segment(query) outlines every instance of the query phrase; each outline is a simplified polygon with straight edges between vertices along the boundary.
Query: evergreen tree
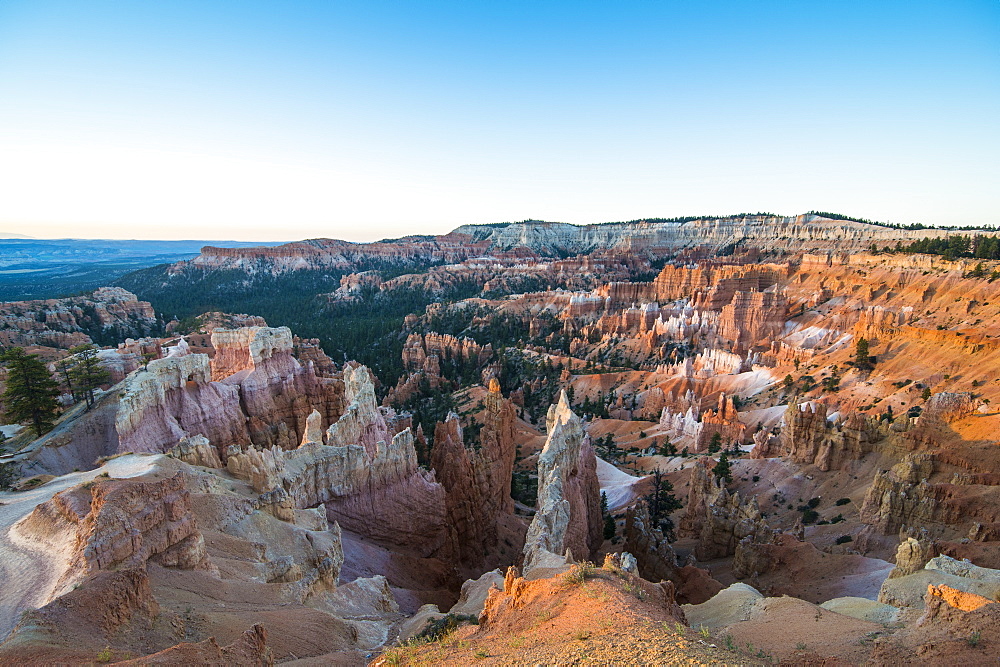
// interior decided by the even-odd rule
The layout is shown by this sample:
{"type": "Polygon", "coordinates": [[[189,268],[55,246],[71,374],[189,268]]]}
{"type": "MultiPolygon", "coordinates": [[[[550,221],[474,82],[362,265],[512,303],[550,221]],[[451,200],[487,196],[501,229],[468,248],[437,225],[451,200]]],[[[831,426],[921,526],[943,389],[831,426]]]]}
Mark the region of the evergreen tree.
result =
{"type": "Polygon", "coordinates": [[[855,354],[855,364],[858,369],[868,369],[872,368],[869,351],[869,341],[863,337],[859,337],[856,343],[855,354]]]}
{"type": "Polygon", "coordinates": [[[717,432],[712,435],[708,450],[709,454],[713,454],[721,450],[722,445],[722,438],[721,433],[717,432]]]}
{"type": "Polygon", "coordinates": [[[601,496],[601,511],[604,518],[604,525],[603,536],[605,540],[609,540],[615,537],[616,531],[616,523],[609,511],[608,502],[606,493],[602,491],[601,496]]]}
{"type": "Polygon", "coordinates": [[[724,451],[720,455],[719,459],[712,471],[716,478],[724,479],[727,484],[732,482],[732,478],[731,465],[728,459],[728,453],[724,451]]]}
{"type": "Polygon", "coordinates": [[[86,399],[88,410],[92,407],[95,401],[94,390],[109,381],[110,377],[109,371],[101,365],[97,355],[97,350],[93,345],[85,344],[73,348],[69,351],[76,356],[69,374],[76,383],[77,388],[86,399]]]}
{"type": "Polygon", "coordinates": [[[74,385],[70,372],[70,365],[66,359],[63,359],[58,362],[57,367],[63,379],[67,393],[71,395],[74,403],[78,400],[77,389],[74,385]]]}
{"type": "Polygon", "coordinates": [[[669,515],[683,506],[673,493],[674,488],[671,482],[663,476],[662,472],[658,467],[653,473],[653,490],[645,498],[652,525],[662,531],[669,541],[674,541],[674,524],[669,515]]]}
{"type": "Polygon", "coordinates": [[[58,385],[37,355],[27,355],[22,348],[17,347],[9,350],[0,357],[6,364],[8,369],[7,386],[3,396],[7,418],[17,422],[29,421],[37,437],[52,429],[55,419],[58,406],[56,398],[59,394],[58,385]]]}

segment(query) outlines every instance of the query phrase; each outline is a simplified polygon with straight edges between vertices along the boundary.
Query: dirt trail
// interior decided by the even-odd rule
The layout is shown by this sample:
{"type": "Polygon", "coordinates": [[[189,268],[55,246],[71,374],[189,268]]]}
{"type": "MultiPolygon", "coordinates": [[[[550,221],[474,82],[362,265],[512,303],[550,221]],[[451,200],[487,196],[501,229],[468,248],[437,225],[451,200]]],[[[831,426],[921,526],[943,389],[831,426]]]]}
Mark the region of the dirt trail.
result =
{"type": "Polygon", "coordinates": [[[24,492],[0,492],[0,641],[5,640],[17,622],[21,612],[26,609],[37,608],[48,602],[54,587],[63,570],[60,554],[40,544],[34,546],[19,536],[11,536],[11,528],[38,505],[48,500],[57,493],[92,479],[98,475],[106,472],[113,478],[135,477],[150,471],[164,455],[128,455],[111,460],[100,468],[88,471],[68,474],[55,479],[44,485],[24,492]]]}

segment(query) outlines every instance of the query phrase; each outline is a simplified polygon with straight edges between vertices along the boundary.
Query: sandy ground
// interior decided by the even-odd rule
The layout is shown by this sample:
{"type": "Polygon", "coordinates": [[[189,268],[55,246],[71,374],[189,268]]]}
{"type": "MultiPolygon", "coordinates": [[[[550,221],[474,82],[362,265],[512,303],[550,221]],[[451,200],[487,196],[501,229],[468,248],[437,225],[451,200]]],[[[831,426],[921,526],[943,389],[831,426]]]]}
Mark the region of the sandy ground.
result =
{"type": "Polygon", "coordinates": [[[375,667],[390,665],[497,665],[501,667],[547,665],[759,665],[767,664],[751,652],[727,650],[680,623],[659,597],[654,596],[654,585],[635,579],[620,578],[600,569],[594,569],[582,583],[567,583],[560,573],[551,578],[529,582],[505,604],[496,605],[489,626],[467,626],[438,641],[397,647],[388,651],[371,664],[375,667]]]}
{"type": "Polygon", "coordinates": [[[20,614],[25,609],[38,608],[50,600],[54,587],[64,568],[61,556],[40,544],[32,544],[10,530],[18,521],[29,514],[36,506],[50,499],[57,493],[89,480],[106,471],[113,478],[135,477],[148,472],[163,455],[127,455],[108,461],[103,467],[93,470],[65,475],[39,487],[23,492],[0,492],[0,641],[6,638],[16,624],[20,614]]]}

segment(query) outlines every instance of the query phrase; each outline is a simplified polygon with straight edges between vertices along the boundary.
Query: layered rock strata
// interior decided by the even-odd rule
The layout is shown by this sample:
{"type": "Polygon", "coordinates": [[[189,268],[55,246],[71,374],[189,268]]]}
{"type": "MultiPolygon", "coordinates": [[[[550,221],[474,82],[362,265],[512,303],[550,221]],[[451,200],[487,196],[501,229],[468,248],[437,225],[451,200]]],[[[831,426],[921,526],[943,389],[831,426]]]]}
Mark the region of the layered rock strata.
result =
{"type": "Polygon", "coordinates": [[[211,569],[211,563],[206,554],[203,536],[191,511],[190,496],[182,474],[159,478],[97,479],[90,485],[79,486],[59,493],[40,505],[17,526],[18,533],[48,543],[57,541],[60,533],[75,534],[74,545],[67,559],[69,566],[62,579],[62,585],[101,570],[142,567],[150,560],[164,566],[185,569],[211,569]]]}
{"type": "MultiPolygon", "coordinates": [[[[373,379],[367,368],[347,366],[344,372],[345,397],[349,404],[343,415],[322,436],[327,441],[306,439],[297,449],[285,450],[276,446],[266,449],[231,449],[226,465],[231,473],[250,482],[277,516],[284,518],[298,509],[325,505],[327,517],[347,529],[384,544],[403,545],[425,556],[443,553],[448,543],[444,488],[435,481],[434,474],[419,468],[410,428],[394,434],[389,424],[395,414],[389,409],[377,407],[373,379]]],[[[305,433],[314,438],[322,432],[316,428],[319,415],[314,415],[305,433]]]]}
{"type": "Polygon", "coordinates": [[[125,382],[116,421],[119,452],[165,452],[184,438],[203,435],[223,456],[230,445],[293,448],[301,441],[307,415],[317,409],[325,423],[336,421],[344,407],[342,382],[318,375],[312,363],[302,365],[292,356],[293,340],[288,328],[250,327],[236,330],[215,329],[211,335],[215,356],[180,352],[149,362],[147,369],[135,372],[125,382]]]}

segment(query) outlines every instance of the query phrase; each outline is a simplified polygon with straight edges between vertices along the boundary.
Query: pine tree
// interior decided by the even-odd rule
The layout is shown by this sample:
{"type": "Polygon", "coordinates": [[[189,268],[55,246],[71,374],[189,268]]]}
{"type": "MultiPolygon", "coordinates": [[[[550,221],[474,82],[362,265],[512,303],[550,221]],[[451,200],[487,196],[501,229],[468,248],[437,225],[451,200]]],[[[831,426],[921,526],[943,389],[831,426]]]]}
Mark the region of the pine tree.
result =
{"type": "Polygon", "coordinates": [[[609,511],[608,501],[606,493],[602,491],[601,496],[601,511],[604,518],[604,525],[603,536],[605,540],[609,540],[615,537],[616,531],[616,523],[609,511]]]}
{"type": "Polygon", "coordinates": [[[70,375],[76,383],[78,390],[85,396],[89,410],[95,402],[94,390],[109,381],[110,377],[109,371],[101,365],[97,355],[97,350],[93,345],[85,344],[73,348],[69,351],[76,356],[70,371],[70,375]]]}
{"type": "Polygon", "coordinates": [[[727,452],[723,451],[720,455],[719,459],[712,471],[716,478],[724,479],[727,484],[732,482],[731,464],[729,462],[727,452]]]}
{"type": "Polygon", "coordinates": [[[7,418],[17,422],[30,421],[36,436],[40,436],[52,429],[55,419],[58,406],[56,398],[59,394],[58,385],[37,355],[27,355],[22,348],[16,347],[5,352],[0,359],[6,363],[8,371],[7,386],[3,396],[7,418]]]}
{"type": "Polygon", "coordinates": [[[676,446],[668,440],[666,440],[663,445],[660,446],[659,451],[660,456],[676,456],[678,452],[676,446]]]}
{"type": "Polygon", "coordinates": [[[716,431],[712,437],[707,451],[711,454],[718,452],[722,446],[722,437],[720,433],[716,431]]]}
{"type": "Polygon", "coordinates": [[[869,351],[869,341],[863,337],[859,337],[856,343],[855,354],[855,364],[858,369],[868,369],[872,368],[869,351]]]}
{"type": "Polygon", "coordinates": [[[653,527],[659,528],[670,542],[675,538],[673,532],[674,526],[670,514],[683,506],[673,493],[674,487],[668,479],[664,478],[661,470],[657,468],[653,473],[653,489],[651,493],[644,497],[653,527]]]}
{"type": "Polygon", "coordinates": [[[74,403],[78,401],[77,391],[70,373],[70,365],[66,359],[63,359],[58,362],[57,367],[62,377],[67,391],[72,397],[74,403]]]}

